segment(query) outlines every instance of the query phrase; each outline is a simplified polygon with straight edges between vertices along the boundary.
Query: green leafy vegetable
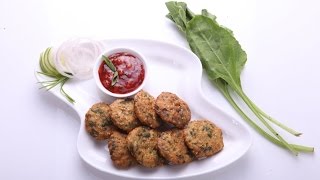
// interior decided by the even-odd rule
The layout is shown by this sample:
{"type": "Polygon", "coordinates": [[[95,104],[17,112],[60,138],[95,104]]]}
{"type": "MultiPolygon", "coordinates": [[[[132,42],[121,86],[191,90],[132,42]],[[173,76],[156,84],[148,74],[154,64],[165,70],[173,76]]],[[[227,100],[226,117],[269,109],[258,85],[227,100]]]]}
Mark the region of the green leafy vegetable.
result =
{"type": "Polygon", "coordinates": [[[114,72],[116,71],[116,67],[114,65],[108,57],[104,55],[102,55],[103,59],[106,64],[110,69],[113,73],[114,72]]]}
{"type": "Polygon", "coordinates": [[[108,66],[113,73],[112,82],[111,81],[111,86],[114,86],[117,82],[119,77],[118,72],[116,69],[116,68],[109,58],[107,56],[103,55],[102,56],[102,57],[107,66],[108,66]]]}
{"type": "Polygon", "coordinates": [[[69,78],[62,75],[58,72],[53,62],[52,48],[48,47],[42,54],[41,52],[39,63],[41,71],[37,73],[50,77],[51,78],[53,79],[51,80],[39,82],[41,83],[43,87],[41,88],[45,88],[48,90],[49,90],[60,84],[60,91],[62,94],[69,102],[74,103],[75,101],[64,91],[63,86],[69,79],[69,78]]]}
{"type": "Polygon", "coordinates": [[[166,5],[169,11],[167,17],[175,23],[180,31],[185,35],[191,49],[199,58],[207,74],[209,79],[221,92],[228,101],[241,116],[254,128],[262,135],[272,142],[280,146],[288,149],[296,155],[300,152],[313,152],[314,148],[294,144],[290,144],[273,128],[269,122],[273,123],[294,135],[298,136],[302,134],[292,129],[277,121],[265,113],[252,102],[243,91],[241,84],[240,74],[247,60],[247,55],[233,35],[231,30],[221,26],[216,21],[216,17],[204,9],[200,15],[196,15],[190,11],[185,3],[181,2],[167,2],[166,5]],[[246,104],[257,118],[260,120],[264,127],[257,125],[238,105],[229,92],[235,92],[246,104]]]}
{"type": "Polygon", "coordinates": [[[118,73],[116,70],[113,75],[112,81],[111,85],[113,86],[117,83],[119,76],[118,77],[118,73]]]}

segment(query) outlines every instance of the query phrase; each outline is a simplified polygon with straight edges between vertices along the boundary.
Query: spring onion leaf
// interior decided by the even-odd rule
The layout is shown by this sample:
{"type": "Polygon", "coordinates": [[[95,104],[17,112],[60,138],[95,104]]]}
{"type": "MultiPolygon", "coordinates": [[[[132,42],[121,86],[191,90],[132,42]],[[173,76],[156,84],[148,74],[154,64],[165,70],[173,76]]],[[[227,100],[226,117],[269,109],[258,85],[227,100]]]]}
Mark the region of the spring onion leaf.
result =
{"type": "Polygon", "coordinates": [[[110,69],[113,73],[114,72],[116,71],[116,67],[114,65],[108,57],[104,55],[102,55],[103,59],[106,64],[110,69]]]}
{"type": "Polygon", "coordinates": [[[111,86],[114,86],[117,82],[119,78],[118,71],[117,72],[116,68],[112,62],[107,56],[103,55],[102,56],[102,57],[107,66],[108,66],[113,73],[112,82],[111,81],[111,86]]]}
{"type": "Polygon", "coordinates": [[[115,71],[113,75],[111,86],[113,86],[117,83],[119,76],[117,71],[115,71]]]}
{"type": "Polygon", "coordinates": [[[272,123],[297,137],[302,134],[286,126],[265,113],[258,106],[254,104],[244,92],[242,88],[240,76],[241,73],[247,60],[246,52],[241,47],[241,46],[234,36],[231,30],[218,24],[215,16],[204,9],[200,15],[196,15],[190,11],[185,2],[175,2],[171,1],[166,3],[167,8],[170,12],[165,16],[175,23],[178,28],[185,36],[191,49],[199,58],[203,67],[207,74],[210,81],[217,87],[227,100],[246,122],[247,122],[264,137],[274,143],[289,150],[296,155],[300,152],[313,152],[315,148],[288,143],[273,127],[270,123],[272,123]],[[257,119],[261,122],[260,126],[251,119],[238,105],[234,99],[230,94],[230,92],[235,93],[250,109],[257,119]]]}

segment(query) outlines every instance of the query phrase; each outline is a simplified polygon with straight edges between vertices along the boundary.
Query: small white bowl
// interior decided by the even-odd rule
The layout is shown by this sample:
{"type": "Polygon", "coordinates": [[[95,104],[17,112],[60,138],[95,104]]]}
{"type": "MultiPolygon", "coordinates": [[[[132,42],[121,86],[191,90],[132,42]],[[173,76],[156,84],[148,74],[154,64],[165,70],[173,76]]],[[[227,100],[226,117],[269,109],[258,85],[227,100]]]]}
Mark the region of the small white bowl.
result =
{"type": "Polygon", "coordinates": [[[100,55],[98,57],[94,65],[93,70],[93,74],[95,81],[96,84],[101,91],[106,94],[113,97],[117,98],[121,98],[132,97],[144,87],[148,73],[148,69],[146,61],[143,55],[142,55],[135,50],[128,48],[115,48],[104,52],[100,55]],[[114,93],[105,88],[101,82],[98,71],[101,64],[103,62],[102,55],[109,56],[116,53],[122,53],[120,52],[125,52],[133,55],[141,60],[143,64],[145,72],[143,81],[135,90],[124,94],[114,93]]]}

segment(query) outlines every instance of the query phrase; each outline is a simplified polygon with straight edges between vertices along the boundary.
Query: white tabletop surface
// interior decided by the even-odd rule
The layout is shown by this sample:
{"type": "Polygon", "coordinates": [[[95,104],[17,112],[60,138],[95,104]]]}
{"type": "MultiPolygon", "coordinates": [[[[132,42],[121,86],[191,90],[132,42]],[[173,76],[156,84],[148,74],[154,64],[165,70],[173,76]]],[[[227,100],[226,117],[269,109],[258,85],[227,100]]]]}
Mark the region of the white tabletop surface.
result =
{"type": "MultiPolygon", "coordinates": [[[[0,71],[1,82],[0,95],[1,102],[0,137],[0,179],[18,180],[23,179],[59,179],[64,180],[75,179],[79,180],[124,179],[97,172],[84,163],[77,153],[76,143],[79,126],[79,118],[73,110],[48,92],[40,90],[34,75],[34,70],[38,62],[40,52],[49,46],[54,46],[72,37],[87,37],[99,39],[132,38],[154,39],[168,42],[187,47],[186,42],[171,22],[165,18],[167,11],[163,1],[158,0],[132,1],[76,0],[27,0],[0,0],[0,71]]],[[[296,157],[266,140],[249,127],[253,137],[253,143],[246,155],[228,167],[216,172],[197,177],[197,179],[222,179],[226,180],[239,179],[253,180],[282,179],[320,179],[319,139],[320,135],[320,52],[320,2],[315,0],[281,0],[258,1],[252,0],[215,0],[207,1],[201,0],[193,1],[189,0],[188,5],[195,12],[199,12],[202,8],[206,8],[218,17],[219,22],[233,30],[236,37],[249,56],[241,77],[244,91],[260,106],[267,112],[284,123],[302,132],[302,136],[298,138],[282,133],[291,142],[314,146],[316,151],[312,154],[300,154],[296,157]]],[[[204,90],[209,99],[228,113],[243,121],[217,90],[212,87],[204,90]]]]}

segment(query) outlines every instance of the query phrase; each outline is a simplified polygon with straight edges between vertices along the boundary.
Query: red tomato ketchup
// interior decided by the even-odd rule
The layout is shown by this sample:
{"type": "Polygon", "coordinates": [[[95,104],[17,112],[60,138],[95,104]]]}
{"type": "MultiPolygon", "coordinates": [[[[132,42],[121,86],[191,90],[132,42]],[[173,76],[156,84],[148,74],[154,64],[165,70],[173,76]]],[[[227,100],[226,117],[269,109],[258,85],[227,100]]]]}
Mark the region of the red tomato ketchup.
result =
{"type": "Polygon", "coordinates": [[[139,58],[129,53],[123,52],[119,52],[121,53],[116,53],[108,56],[109,60],[113,63],[116,68],[119,77],[116,83],[112,87],[112,80],[114,72],[106,65],[104,61],[101,64],[98,71],[99,77],[102,84],[106,89],[113,93],[122,94],[128,93],[133,91],[141,85],[144,80],[145,76],[145,71],[143,63],[139,58]]]}

